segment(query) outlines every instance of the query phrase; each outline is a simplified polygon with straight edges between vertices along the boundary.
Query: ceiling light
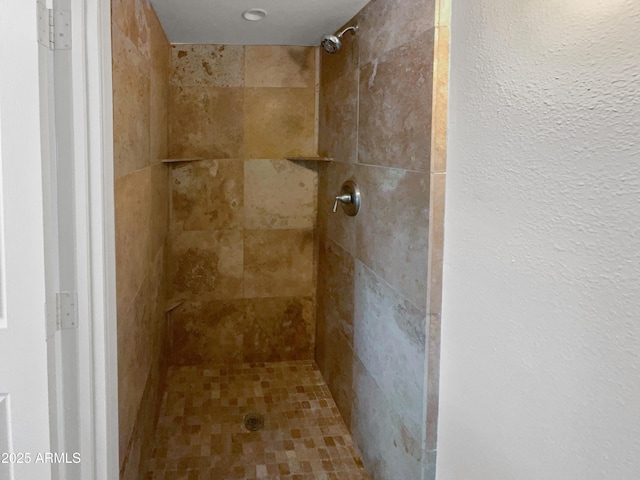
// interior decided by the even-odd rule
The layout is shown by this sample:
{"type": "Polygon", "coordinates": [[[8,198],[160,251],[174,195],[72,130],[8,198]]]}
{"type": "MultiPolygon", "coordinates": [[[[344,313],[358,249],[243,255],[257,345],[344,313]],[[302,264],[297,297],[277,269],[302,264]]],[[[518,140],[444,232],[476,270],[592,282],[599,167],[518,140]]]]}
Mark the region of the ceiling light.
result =
{"type": "Polygon", "coordinates": [[[254,9],[250,9],[243,12],[242,15],[243,18],[248,21],[258,21],[262,20],[266,17],[267,13],[265,10],[256,8],[254,9]]]}

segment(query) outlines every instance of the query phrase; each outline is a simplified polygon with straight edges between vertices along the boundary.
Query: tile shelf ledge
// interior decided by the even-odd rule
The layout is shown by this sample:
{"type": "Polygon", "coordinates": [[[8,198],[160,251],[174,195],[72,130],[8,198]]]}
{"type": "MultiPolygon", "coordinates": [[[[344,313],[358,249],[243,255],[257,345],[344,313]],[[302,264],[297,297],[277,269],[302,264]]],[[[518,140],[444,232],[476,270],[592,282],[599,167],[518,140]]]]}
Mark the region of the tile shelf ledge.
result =
{"type": "Polygon", "coordinates": [[[166,159],[162,159],[161,162],[165,164],[181,163],[188,162],[193,162],[203,160],[205,159],[202,157],[193,157],[191,158],[180,158],[166,159]]]}
{"type": "Polygon", "coordinates": [[[333,158],[328,157],[306,156],[289,156],[285,158],[290,161],[310,161],[325,162],[329,162],[333,161],[333,158]]]}
{"type": "MultiPolygon", "coordinates": [[[[334,159],[329,157],[307,156],[290,156],[285,158],[286,160],[293,161],[309,161],[326,162],[330,162],[334,159]]],[[[167,164],[178,163],[192,162],[204,160],[204,157],[193,157],[191,158],[182,158],[162,159],[161,163],[167,164]]]]}

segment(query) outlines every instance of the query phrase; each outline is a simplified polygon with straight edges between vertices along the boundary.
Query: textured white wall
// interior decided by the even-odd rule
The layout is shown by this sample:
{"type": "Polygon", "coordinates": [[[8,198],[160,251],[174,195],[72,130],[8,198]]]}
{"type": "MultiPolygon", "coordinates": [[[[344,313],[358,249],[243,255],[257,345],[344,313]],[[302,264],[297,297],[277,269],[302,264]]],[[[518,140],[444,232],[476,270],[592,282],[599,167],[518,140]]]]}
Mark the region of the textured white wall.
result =
{"type": "Polygon", "coordinates": [[[640,2],[636,0],[548,0],[540,2],[500,0],[453,0],[451,96],[448,166],[438,472],[438,480],[556,480],[638,480],[640,473],[640,2]]]}

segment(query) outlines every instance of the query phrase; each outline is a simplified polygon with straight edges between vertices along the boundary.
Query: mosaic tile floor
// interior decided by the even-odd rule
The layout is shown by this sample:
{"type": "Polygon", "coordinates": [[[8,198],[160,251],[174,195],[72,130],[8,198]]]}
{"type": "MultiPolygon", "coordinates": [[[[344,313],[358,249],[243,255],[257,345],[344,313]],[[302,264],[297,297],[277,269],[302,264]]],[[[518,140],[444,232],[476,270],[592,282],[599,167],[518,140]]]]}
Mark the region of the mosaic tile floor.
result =
{"type": "Polygon", "coordinates": [[[317,366],[311,361],[207,366],[174,367],[170,369],[156,436],[155,445],[147,480],[184,480],[279,479],[309,480],[313,479],[360,480],[368,479],[350,436],[317,366]],[[245,414],[256,411],[264,416],[264,428],[258,431],[249,431],[245,426],[245,414]]]}

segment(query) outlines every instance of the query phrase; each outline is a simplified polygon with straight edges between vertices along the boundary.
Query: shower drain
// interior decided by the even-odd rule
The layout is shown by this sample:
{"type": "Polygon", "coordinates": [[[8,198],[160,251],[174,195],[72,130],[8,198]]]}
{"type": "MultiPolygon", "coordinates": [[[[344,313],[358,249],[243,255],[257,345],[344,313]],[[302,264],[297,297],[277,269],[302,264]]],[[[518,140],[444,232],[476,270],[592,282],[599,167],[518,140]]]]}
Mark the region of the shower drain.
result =
{"type": "Polygon", "coordinates": [[[264,417],[261,413],[251,412],[245,415],[244,420],[244,425],[247,430],[251,431],[255,431],[262,430],[264,426],[264,417]]]}

